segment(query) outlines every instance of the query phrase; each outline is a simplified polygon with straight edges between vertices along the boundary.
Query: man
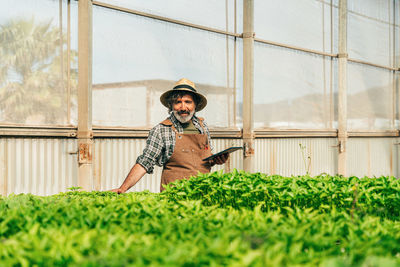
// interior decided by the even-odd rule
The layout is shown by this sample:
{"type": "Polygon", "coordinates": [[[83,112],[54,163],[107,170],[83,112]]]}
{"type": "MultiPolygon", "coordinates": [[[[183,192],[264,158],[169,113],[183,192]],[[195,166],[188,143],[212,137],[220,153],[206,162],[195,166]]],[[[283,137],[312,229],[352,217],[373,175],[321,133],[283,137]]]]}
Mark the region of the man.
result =
{"type": "Polygon", "coordinates": [[[147,171],[150,175],[153,171],[154,165],[163,166],[160,191],[163,191],[165,185],[178,179],[186,179],[199,172],[204,173],[208,173],[213,165],[225,163],[229,156],[228,154],[221,155],[213,160],[206,162],[201,160],[212,155],[211,150],[209,130],[203,119],[196,116],[194,112],[202,110],[206,106],[207,102],[206,98],[196,91],[195,84],[190,80],[183,78],[176,83],[174,88],[161,95],[160,99],[161,103],[169,109],[170,115],[168,118],[156,126],[150,131],[143,154],[137,158],[136,164],[132,168],[120,188],[110,190],[117,193],[124,193],[137,183],[144,175],[147,171]]]}

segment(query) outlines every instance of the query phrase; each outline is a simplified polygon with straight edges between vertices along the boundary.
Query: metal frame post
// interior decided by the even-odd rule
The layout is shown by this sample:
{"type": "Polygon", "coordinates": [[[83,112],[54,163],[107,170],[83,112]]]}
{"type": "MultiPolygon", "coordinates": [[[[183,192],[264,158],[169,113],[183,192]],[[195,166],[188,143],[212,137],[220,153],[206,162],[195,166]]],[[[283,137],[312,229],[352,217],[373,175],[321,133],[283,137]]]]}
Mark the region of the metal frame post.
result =
{"type": "Polygon", "coordinates": [[[243,3],[243,135],[244,153],[243,166],[244,170],[249,172],[253,171],[254,159],[254,137],[253,114],[253,99],[254,77],[254,40],[255,36],[254,31],[254,0],[244,0],[243,3]]]}
{"type": "Polygon", "coordinates": [[[339,38],[338,71],[339,86],[338,107],[338,174],[346,176],[347,172],[347,165],[346,163],[347,159],[346,146],[348,137],[347,126],[347,63],[348,59],[347,48],[347,0],[339,0],[339,38]]]}
{"type": "Polygon", "coordinates": [[[0,152],[0,196],[5,196],[7,195],[8,179],[8,170],[7,165],[8,167],[7,157],[8,151],[7,146],[7,142],[3,142],[3,144],[0,143],[0,148],[4,147],[3,148],[0,152]]]}
{"type": "Polygon", "coordinates": [[[92,0],[79,0],[78,9],[78,84],[78,130],[77,134],[78,140],[78,186],[85,190],[93,190],[94,178],[92,165],[93,145],[92,118],[92,0]]]}

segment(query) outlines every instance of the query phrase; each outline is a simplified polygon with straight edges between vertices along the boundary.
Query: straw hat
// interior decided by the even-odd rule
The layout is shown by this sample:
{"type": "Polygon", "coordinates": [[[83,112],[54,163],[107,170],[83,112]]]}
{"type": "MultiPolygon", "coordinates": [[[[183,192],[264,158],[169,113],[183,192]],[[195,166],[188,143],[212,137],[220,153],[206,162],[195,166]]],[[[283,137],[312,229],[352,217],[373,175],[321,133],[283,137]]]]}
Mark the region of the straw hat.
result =
{"type": "Polygon", "coordinates": [[[170,95],[174,92],[178,91],[189,92],[197,96],[198,98],[198,102],[196,106],[196,111],[199,111],[203,109],[207,104],[207,99],[201,94],[196,91],[196,89],[195,84],[191,81],[185,78],[181,78],[174,86],[173,89],[167,91],[161,95],[160,100],[162,104],[168,108],[169,108],[169,104],[167,100],[170,95]]]}

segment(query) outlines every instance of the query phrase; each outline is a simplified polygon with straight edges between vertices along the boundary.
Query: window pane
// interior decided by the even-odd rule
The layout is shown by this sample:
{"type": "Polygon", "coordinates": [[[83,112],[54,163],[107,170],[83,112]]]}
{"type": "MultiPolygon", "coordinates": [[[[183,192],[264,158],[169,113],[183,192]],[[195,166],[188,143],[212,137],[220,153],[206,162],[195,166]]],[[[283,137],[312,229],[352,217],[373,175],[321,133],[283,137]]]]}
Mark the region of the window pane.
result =
{"type": "MultiPolygon", "coordinates": [[[[72,87],[73,91],[76,86],[76,66],[77,58],[76,47],[72,46],[71,57],[71,65],[75,68],[68,72],[67,31],[67,1],[62,1],[60,7],[60,1],[43,0],[39,1],[19,0],[12,1],[0,0],[0,58],[0,123],[11,123],[37,125],[49,124],[54,125],[67,125],[71,123],[68,119],[68,84],[72,87]],[[71,83],[68,83],[68,74],[72,77],[71,83]]],[[[76,8],[75,3],[71,8],[76,8]]],[[[76,36],[76,31],[72,31],[76,36]]]]}
{"type": "Polygon", "coordinates": [[[396,93],[395,102],[395,107],[396,112],[395,119],[395,129],[400,129],[400,89],[398,85],[400,82],[400,78],[398,73],[396,73],[395,76],[396,93]]]}
{"type": "Polygon", "coordinates": [[[331,11],[330,1],[308,0],[272,0],[268,1],[260,0],[255,0],[255,6],[254,10],[255,14],[255,26],[256,37],[263,39],[325,52],[332,52],[337,51],[337,17],[338,11],[337,7],[333,6],[331,11]]]}
{"type": "Polygon", "coordinates": [[[256,43],[254,52],[255,64],[255,87],[254,91],[255,127],[260,127],[278,129],[331,129],[336,127],[336,118],[334,110],[334,96],[337,91],[336,78],[336,61],[311,54],[273,46],[256,43]]]}
{"type": "Polygon", "coordinates": [[[400,64],[399,65],[400,52],[399,54],[400,48],[399,50],[400,44],[400,1],[396,1],[394,5],[394,16],[393,14],[394,19],[393,20],[395,25],[393,26],[394,28],[394,34],[393,32],[394,38],[394,52],[395,56],[394,58],[394,62],[393,66],[397,68],[399,68],[400,64]]]}
{"type": "MultiPolygon", "coordinates": [[[[150,1],[136,0],[123,1],[117,0],[101,0],[100,2],[144,12],[169,18],[174,19],[223,30],[234,32],[235,28],[235,1],[236,3],[236,11],[240,17],[242,12],[243,0],[229,0],[225,1],[205,0],[193,0],[189,1],[185,0],[154,0],[150,1]]],[[[236,22],[237,31],[241,32],[242,25],[241,20],[236,19],[237,23],[236,22]]]]}
{"type": "Polygon", "coordinates": [[[151,127],[168,116],[167,109],[163,107],[159,100],[160,95],[168,89],[172,89],[174,82],[183,77],[193,80],[196,84],[199,92],[207,95],[209,104],[199,115],[204,116],[211,127],[233,127],[235,123],[235,80],[234,66],[235,62],[235,54],[239,54],[240,46],[235,47],[235,39],[222,35],[125,13],[113,11],[99,7],[94,7],[93,14],[93,124],[104,126],[151,127]]]}
{"type": "Polygon", "coordinates": [[[70,64],[69,85],[67,83],[69,99],[66,103],[70,102],[69,114],[67,114],[67,119],[70,124],[77,126],[78,116],[78,101],[77,97],[78,79],[78,1],[71,1],[70,4],[70,56],[69,54],[70,60],[69,59],[70,64]]]}
{"type": "Polygon", "coordinates": [[[348,63],[348,129],[353,130],[365,130],[388,129],[393,129],[393,114],[394,102],[393,73],[387,70],[360,64],[348,63]]]}
{"type": "Polygon", "coordinates": [[[393,23],[394,21],[392,1],[360,0],[350,0],[348,3],[348,49],[349,57],[386,66],[394,66],[394,40],[393,23]]]}

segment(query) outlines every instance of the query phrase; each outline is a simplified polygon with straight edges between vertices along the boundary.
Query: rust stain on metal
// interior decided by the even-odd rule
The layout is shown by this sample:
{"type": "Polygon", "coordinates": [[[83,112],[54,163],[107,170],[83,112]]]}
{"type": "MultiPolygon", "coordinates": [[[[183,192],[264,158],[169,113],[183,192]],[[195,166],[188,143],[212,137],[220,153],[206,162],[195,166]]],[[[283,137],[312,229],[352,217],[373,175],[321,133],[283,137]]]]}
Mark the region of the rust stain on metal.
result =
{"type": "Polygon", "coordinates": [[[244,146],[244,156],[247,157],[253,156],[255,152],[254,153],[254,148],[253,148],[251,143],[245,143],[244,146]]]}
{"type": "Polygon", "coordinates": [[[79,144],[79,163],[88,163],[92,162],[92,146],[93,145],[89,144],[81,143],[83,144],[79,144]]]}

